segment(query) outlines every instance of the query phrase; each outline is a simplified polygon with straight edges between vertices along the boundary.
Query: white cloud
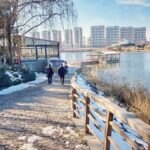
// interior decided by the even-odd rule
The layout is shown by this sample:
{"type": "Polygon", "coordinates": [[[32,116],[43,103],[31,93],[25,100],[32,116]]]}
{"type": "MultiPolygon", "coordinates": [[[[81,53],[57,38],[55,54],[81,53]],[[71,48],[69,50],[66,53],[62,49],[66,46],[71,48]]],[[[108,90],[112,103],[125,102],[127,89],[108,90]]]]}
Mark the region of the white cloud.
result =
{"type": "Polygon", "coordinates": [[[117,3],[129,5],[139,5],[145,7],[150,7],[150,1],[148,0],[116,0],[117,3]]]}

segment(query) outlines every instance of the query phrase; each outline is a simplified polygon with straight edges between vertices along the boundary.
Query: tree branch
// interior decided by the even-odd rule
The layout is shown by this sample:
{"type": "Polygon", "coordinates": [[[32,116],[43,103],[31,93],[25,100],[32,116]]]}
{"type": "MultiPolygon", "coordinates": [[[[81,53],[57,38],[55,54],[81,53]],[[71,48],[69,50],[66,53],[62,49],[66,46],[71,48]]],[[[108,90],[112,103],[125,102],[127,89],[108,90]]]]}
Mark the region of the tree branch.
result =
{"type": "Polygon", "coordinates": [[[22,34],[23,35],[24,35],[32,30],[37,27],[41,25],[49,19],[52,18],[52,17],[57,15],[58,16],[62,15],[60,14],[62,13],[58,14],[60,13],[55,13],[49,16],[38,24],[32,27],[22,34]]]}

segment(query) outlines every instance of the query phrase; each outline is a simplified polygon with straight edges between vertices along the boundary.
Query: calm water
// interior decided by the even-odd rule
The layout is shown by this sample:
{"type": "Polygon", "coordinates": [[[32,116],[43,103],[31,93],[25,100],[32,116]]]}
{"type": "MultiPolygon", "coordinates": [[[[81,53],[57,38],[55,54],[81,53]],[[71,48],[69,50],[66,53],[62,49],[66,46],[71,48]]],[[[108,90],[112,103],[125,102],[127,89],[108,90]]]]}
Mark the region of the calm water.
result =
{"type": "MultiPolygon", "coordinates": [[[[140,86],[144,86],[144,88],[149,89],[150,89],[150,52],[125,52],[127,53],[122,53],[121,56],[120,63],[97,65],[92,65],[88,66],[85,70],[104,80],[108,80],[110,78],[117,82],[118,82],[118,80],[129,83],[134,86],[135,85],[140,84],[140,86]]],[[[66,61],[69,63],[77,63],[83,60],[85,60],[85,57],[88,52],[78,52],[74,53],[69,52],[65,53],[62,53],[61,55],[62,59],[68,60],[66,61]]]]}

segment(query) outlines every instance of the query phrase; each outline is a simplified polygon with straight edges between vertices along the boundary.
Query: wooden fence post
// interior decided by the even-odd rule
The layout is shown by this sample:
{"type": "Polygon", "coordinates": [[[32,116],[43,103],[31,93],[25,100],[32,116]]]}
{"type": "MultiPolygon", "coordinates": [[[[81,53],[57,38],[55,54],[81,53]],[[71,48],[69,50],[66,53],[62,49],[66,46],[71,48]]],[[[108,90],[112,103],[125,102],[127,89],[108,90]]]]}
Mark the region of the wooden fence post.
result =
{"type": "Polygon", "coordinates": [[[89,119],[88,114],[90,113],[89,106],[90,102],[90,98],[87,96],[85,99],[85,133],[88,134],[89,134],[89,129],[87,125],[89,125],[89,119]]]}
{"type": "Polygon", "coordinates": [[[110,112],[107,113],[106,127],[105,137],[105,141],[104,150],[110,150],[110,143],[108,139],[108,136],[111,136],[112,128],[110,124],[110,121],[113,121],[113,114],[110,112]]]}
{"type": "Polygon", "coordinates": [[[73,95],[76,94],[76,89],[73,88],[72,91],[72,101],[73,113],[73,118],[76,118],[76,112],[75,114],[76,106],[75,104],[74,104],[76,100],[75,96],[73,95]]]}

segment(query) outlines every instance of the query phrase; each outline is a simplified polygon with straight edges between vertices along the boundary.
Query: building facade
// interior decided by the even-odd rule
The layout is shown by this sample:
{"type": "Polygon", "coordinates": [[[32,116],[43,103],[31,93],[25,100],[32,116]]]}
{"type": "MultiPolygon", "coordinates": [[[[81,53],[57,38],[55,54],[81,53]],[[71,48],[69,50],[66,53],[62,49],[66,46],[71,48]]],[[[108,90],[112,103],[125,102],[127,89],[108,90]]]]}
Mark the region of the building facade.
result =
{"type": "Polygon", "coordinates": [[[91,46],[94,47],[104,47],[105,45],[105,27],[103,26],[92,26],[91,29],[91,46]]]}
{"type": "Polygon", "coordinates": [[[120,35],[120,31],[119,26],[110,26],[106,28],[106,40],[107,46],[111,46],[110,45],[119,43],[120,35]]]}
{"type": "Polygon", "coordinates": [[[61,43],[62,42],[61,31],[59,30],[52,30],[52,33],[53,41],[56,41],[61,43]]]}
{"type": "Polygon", "coordinates": [[[40,32],[35,31],[33,32],[32,33],[32,37],[35,38],[40,38],[40,32]]]}
{"type": "Polygon", "coordinates": [[[65,29],[65,35],[64,33],[65,37],[64,36],[65,43],[65,48],[73,48],[73,38],[72,29],[65,29]]]}
{"type": "Polygon", "coordinates": [[[82,28],[80,27],[75,27],[74,30],[74,44],[75,48],[81,48],[83,44],[82,35],[83,35],[82,28]]]}
{"type": "Polygon", "coordinates": [[[42,39],[49,40],[51,40],[51,32],[49,31],[42,31],[42,39]]]}
{"type": "Polygon", "coordinates": [[[88,37],[87,40],[87,47],[91,47],[91,37],[88,37]]]}
{"type": "Polygon", "coordinates": [[[136,27],[138,28],[134,28],[134,39],[135,43],[140,43],[138,44],[142,43],[145,43],[146,41],[146,27],[136,27]]]}
{"type": "Polygon", "coordinates": [[[129,41],[134,42],[134,28],[132,27],[121,27],[120,30],[120,41],[128,40],[129,41]]]}

